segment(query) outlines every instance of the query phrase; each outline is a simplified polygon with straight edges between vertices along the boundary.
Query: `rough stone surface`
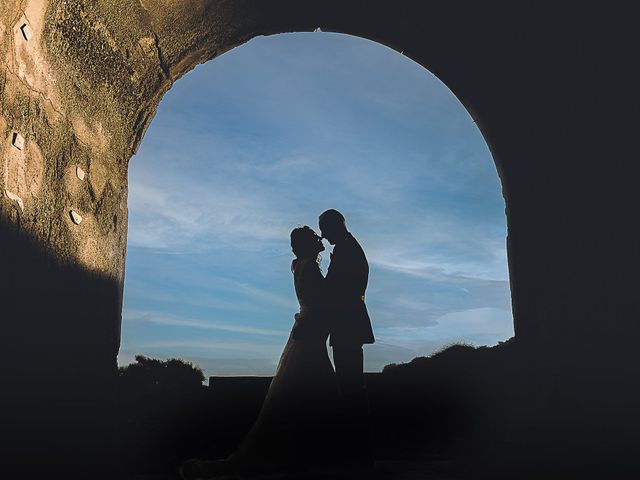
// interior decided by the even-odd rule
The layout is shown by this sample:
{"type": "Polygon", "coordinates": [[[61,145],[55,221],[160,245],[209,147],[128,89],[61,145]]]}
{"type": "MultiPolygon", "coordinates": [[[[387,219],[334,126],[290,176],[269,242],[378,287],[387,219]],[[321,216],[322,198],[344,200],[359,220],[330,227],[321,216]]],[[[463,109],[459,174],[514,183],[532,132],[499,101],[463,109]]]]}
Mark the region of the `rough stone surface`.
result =
{"type": "MultiPolygon", "coordinates": [[[[640,330],[636,276],[640,268],[637,237],[640,168],[636,117],[640,101],[637,55],[640,27],[631,2],[564,1],[514,2],[504,0],[440,2],[409,0],[126,0],[97,2],[81,0],[4,0],[0,15],[0,193],[0,254],[3,336],[10,346],[2,352],[6,364],[21,357],[11,379],[24,386],[23,378],[38,379],[52,402],[34,407],[50,430],[61,428],[63,419],[82,426],[84,415],[57,406],[74,384],[85,412],[95,412],[115,370],[118,349],[127,230],[127,168],[163,96],[179,78],[191,69],[258,35],[300,31],[343,32],[372,39],[404,53],[436,74],[468,109],[489,144],[502,182],[508,225],[508,253],[516,334],[532,361],[542,365],[562,361],[576,369],[597,350],[613,369],[636,357],[640,330]],[[12,147],[12,132],[20,132],[24,139],[23,150],[12,147]],[[69,213],[72,208],[82,212],[83,222],[76,226],[69,213]],[[78,164],[88,174],[85,182],[76,175],[78,164]]],[[[17,441],[14,458],[31,458],[17,441]]],[[[62,441],[45,435],[40,439],[47,448],[62,441]]],[[[16,405],[24,401],[23,390],[13,389],[16,405]]],[[[40,433],[48,431],[32,419],[31,428],[40,433]]],[[[85,442],[87,453],[99,450],[90,442],[85,442]]]]}

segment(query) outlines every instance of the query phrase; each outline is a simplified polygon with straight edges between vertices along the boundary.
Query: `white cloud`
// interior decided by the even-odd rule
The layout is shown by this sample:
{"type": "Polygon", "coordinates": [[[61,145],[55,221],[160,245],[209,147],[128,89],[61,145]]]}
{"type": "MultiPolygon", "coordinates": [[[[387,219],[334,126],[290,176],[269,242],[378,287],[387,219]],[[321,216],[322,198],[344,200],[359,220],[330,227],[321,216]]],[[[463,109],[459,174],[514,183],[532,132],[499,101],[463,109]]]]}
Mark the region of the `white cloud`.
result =
{"type": "Polygon", "coordinates": [[[419,326],[386,326],[375,331],[377,335],[383,343],[400,344],[414,350],[432,350],[435,345],[444,345],[455,342],[466,342],[478,345],[491,345],[513,336],[513,324],[511,320],[511,314],[509,310],[494,308],[478,308],[461,311],[449,312],[442,315],[427,325],[419,326]]]}
{"type": "Polygon", "coordinates": [[[156,355],[167,355],[167,351],[174,352],[181,352],[178,356],[191,356],[195,355],[206,356],[216,356],[236,358],[240,357],[247,358],[278,358],[281,351],[282,347],[278,345],[273,345],[261,342],[249,342],[209,339],[205,340],[183,339],[172,339],[170,340],[154,340],[137,342],[133,345],[128,344],[124,347],[130,351],[134,350],[144,352],[156,352],[156,355]]]}
{"type": "Polygon", "coordinates": [[[209,184],[196,178],[191,178],[168,171],[170,179],[164,177],[141,179],[137,176],[131,176],[129,200],[130,217],[136,228],[132,228],[129,237],[130,245],[137,247],[184,252],[191,252],[207,248],[210,243],[238,245],[244,243],[267,245],[288,240],[290,226],[274,209],[268,207],[268,198],[260,191],[232,187],[221,182],[209,184]]]}
{"type": "Polygon", "coordinates": [[[245,334],[256,335],[277,336],[279,337],[286,336],[288,332],[279,330],[259,328],[237,324],[221,323],[210,321],[195,319],[188,319],[180,318],[160,312],[127,310],[123,313],[123,321],[130,322],[145,322],[159,325],[198,329],[215,330],[245,334]]]}

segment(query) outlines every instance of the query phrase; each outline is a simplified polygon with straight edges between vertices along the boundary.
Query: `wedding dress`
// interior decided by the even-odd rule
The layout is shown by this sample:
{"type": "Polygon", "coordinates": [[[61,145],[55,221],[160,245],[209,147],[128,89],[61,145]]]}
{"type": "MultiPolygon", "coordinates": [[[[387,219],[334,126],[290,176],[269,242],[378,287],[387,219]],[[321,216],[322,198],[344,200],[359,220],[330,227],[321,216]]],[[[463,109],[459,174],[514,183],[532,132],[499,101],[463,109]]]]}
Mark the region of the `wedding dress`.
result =
{"type": "Polygon", "coordinates": [[[260,413],[254,425],[239,447],[227,460],[239,469],[286,469],[330,463],[333,457],[331,437],[331,426],[338,400],[338,388],[333,368],[327,352],[328,325],[323,306],[323,287],[324,279],[315,258],[294,260],[292,267],[296,294],[301,310],[295,316],[295,322],[278,364],[260,413]]]}

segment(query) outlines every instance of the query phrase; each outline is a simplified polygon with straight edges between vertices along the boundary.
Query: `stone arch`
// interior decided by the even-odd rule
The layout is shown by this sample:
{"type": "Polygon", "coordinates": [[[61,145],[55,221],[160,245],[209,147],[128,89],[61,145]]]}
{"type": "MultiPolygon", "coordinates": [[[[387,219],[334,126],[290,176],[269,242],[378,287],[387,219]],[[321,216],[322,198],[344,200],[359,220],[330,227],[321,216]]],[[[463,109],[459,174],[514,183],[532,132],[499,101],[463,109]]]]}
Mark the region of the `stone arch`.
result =
{"type": "MultiPolygon", "coordinates": [[[[312,32],[318,29],[327,32],[357,36],[388,47],[412,60],[436,76],[452,93],[467,111],[479,129],[490,151],[500,179],[509,225],[509,188],[502,164],[504,158],[498,145],[499,139],[489,125],[491,114],[484,111],[486,107],[478,93],[482,88],[470,81],[464,80],[463,75],[442,59],[447,55],[436,50],[425,54],[419,46],[416,37],[381,26],[379,22],[386,8],[383,1],[373,5],[357,2],[345,9],[338,2],[307,4],[304,8],[294,7],[286,1],[274,4],[282,8],[277,15],[270,10],[274,5],[253,3],[247,11],[242,6],[232,8],[228,5],[214,12],[219,15],[221,11],[228,28],[222,37],[209,33],[203,33],[201,37],[180,48],[168,47],[171,53],[167,52],[167,46],[176,35],[159,10],[150,9],[151,2],[145,2],[148,19],[158,33],[167,29],[167,36],[155,35],[153,47],[163,72],[163,79],[138,117],[143,120],[134,124],[129,141],[133,153],[137,150],[164,94],[168,92],[175,82],[201,64],[214,60],[219,56],[259,36],[299,32],[312,32]],[[368,18],[359,18],[353,13],[361,9],[375,12],[368,18]]],[[[193,13],[196,17],[213,13],[202,5],[193,13]]],[[[453,20],[456,15],[455,9],[444,8],[442,12],[453,20]]],[[[404,10],[406,15],[416,6],[405,5],[404,10]]],[[[514,314],[515,331],[521,330],[514,314]]],[[[511,275],[510,282],[512,290],[515,278],[511,275]]],[[[442,46],[444,52],[449,47],[442,46]]],[[[151,45],[150,37],[147,41],[151,45]]]]}
{"type": "MultiPolygon", "coordinates": [[[[185,85],[189,85],[188,81],[181,85],[182,89],[178,84],[179,96],[176,91],[176,96],[182,97],[189,105],[193,102],[198,102],[198,98],[202,98],[203,105],[206,105],[206,109],[209,110],[210,118],[214,118],[216,115],[216,110],[215,103],[211,102],[211,98],[220,98],[224,99],[228,93],[224,92],[224,87],[222,90],[221,95],[212,95],[209,98],[209,94],[206,89],[212,87],[202,86],[202,80],[204,77],[203,72],[199,70],[194,73],[191,72],[197,67],[199,67],[206,63],[218,60],[219,56],[209,57],[208,56],[203,58],[196,58],[192,59],[192,63],[187,66],[184,70],[180,72],[180,77],[176,78],[172,77],[167,89],[166,93],[171,93],[171,89],[178,83],[182,81],[183,76],[195,75],[191,78],[191,82],[194,82],[194,79],[198,79],[196,81],[198,85],[198,90],[197,95],[194,95],[195,92],[191,91],[190,96],[189,94],[186,98],[184,94],[189,92],[189,90],[185,90],[185,85]]],[[[338,37],[338,39],[350,36],[353,40],[358,39],[362,40],[362,43],[355,43],[355,45],[368,44],[372,51],[376,52],[380,50],[385,50],[388,56],[398,57],[397,58],[398,65],[413,65],[414,69],[418,71],[424,69],[428,71],[424,66],[419,64],[408,57],[405,56],[399,51],[382,45],[378,42],[373,41],[369,39],[364,39],[361,37],[354,37],[347,34],[343,34],[327,35],[333,37],[335,42],[335,37],[338,37]]],[[[452,92],[436,77],[432,75],[429,75],[432,83],[435,80],[438,84],[440,94],[439,97],[447,100],[447,105],[454,107],[456,112],[461,113],[461,117],[459,118],[464,118],[464,123],[471,129],[476,129],[473,127],[476,127],[475,122],[471,123],[469,117],[468,118],[469,113],[462,105],[457,98],[453,92],[452,92]],[[443,87],[449,94],[442,95],[442,91],[443,87]],[[455,99],[455,100],[451,98],[451,94],[455,99]]],[[[181,156],[192,157],[196,153],[196,160],[200,160],[196,163],[202,163],[202,160],[206,160],[206,158],[197,158],[201,155],[197,155],[196,151],[192,150],[189,145],[185,145],[184,140],[180,139],[176,134],[172,139],[176,146],[180,145],[179,150],[173,150],[172,157],[177,155],[176,159],[181,156]]],[[[145,160],[142,163],[145,165],[150,166],[155,164],[153,156],[148,153],[151,151],[157,151],[157,144],[149,148],[150,149],[146,151],[144,142],[149,141],[153,142],[154,140],[148,139],[148,135],[141,139],[141,146],[144,158],[139,158],[141,153],[137,153],[137,155],[130,160],[134,162],[145,160]]],[[[124,334],[124,338],[122,342],[121,348],[126,350],[123,356],[122,351],[119,359],[120,362],[128,362],[131,357],[132,353],[132,344],[130,340],[124,334]]],[[[244,43],[238,45],[231,48],[227,48],[226,44],[222,50],[227,53],[224,55],[229,55],[233,53],[232,50],[239,49],[248,49],[250,50],[257,47],[251,45],[251,42],[256,40],[256,37],[252,37],[244,43]]],[[[167,183],[161,181],[161,178],[155,179],[160,181],[144,184],[148,187],[157,188],[161,190],[165,190],[166,195],[166,188],[171,186],[172,182],[167,183]]],[[[289,35],[289,33],[275,34],[270,34],[270,36],[276,36],[281,37],[281,41],[284,41],[286,45],[289,42],[297,43],[297,35],[289,35]],[[286,38],[288,37],[294,37],[292,38],[286,38]]],[[[165,103],[158,111],[158,112],[162,118],[158,120],[163,124],[163,118],[166,123],[167,116],[172,117],[165,103]]],[[[141,284],[138,282],[142,282],[145,280],[138,276],[135,283],[131,281],[132,277],[131,272],[127,267],[127,273],[128,283],[124,288],[128,290],[130,286],[136,284],[141,284]]],[[[505,303],[511,300],[508,292],[505,292],[508,287],[500,291],[505,293],[500,298],[504,300],[500,304],[500,308],[508,308],[505,303]]],[[[513,323],[513,318],[511,313],[509,313],[509,319],[505,318],[503,322],[501,322],[501,328],[503,325],[511,330],[513,323]]],[[[317,45],[319,49],[321,49],[323,40],[321,38],[317,38],[324,36],[321,34],[315,33],[307,38],[313,37],[315,40],[319,40],[317,45]]],[[[131,170],[131,176],[129,177],[131,182],[144,182],[143,177],[139,176],[135,177],[132,175],[135,170],[131,170]]],[[[135,233],[131,230],[134,224],[130,223],[130,237],[129,245],[132,245],[132,240],[139,231],[140,233],[139,226],[135,233]]],[[[157,102],[161,105],[163,100],[171,104],[175,108],[176,106],[174,102],[176,97],[173,97],[173,101],[169,98],[165,97],[157,102]]],[[[463,336],[469,333],[467,330],[459,329],[462,330],[453,334],[454,335],[463,336]]],[[[482,158],[483,162],[481,163],[488,166],[491,164],[491,160],[486,159],[486,153],[482,158]]],[[[165,312],[165,313],[179,316],[182,313],[178,310],[174,310],[165,312]]],[[[496,189],[496,185],[491,183],[489,184],[492,188],[492,192],[495,196],[500,190],[496,189]]],[[[475,139],[479,138],[477,130],[475,132],[471,132],[471,130],[467,130],[468,134],[471,135],[475,139]]],[[[499,242],[504,242],[504,231],[502,231],[496,239],[499,242]]],[[[507,333],[509,334],[504,334],[499,337],[500,340],[504,340],[512,336],[512,332],[507,333]]],[[[501,255],[502,261],[503,263],[506,257],[504,253],[504,243],[500,245],[502,249],[501,255]]],[[[128,260],[130,266],[131,265],[139,264],[141,257],[137,257],[136,261],[132,263],[131,259],[128,260]]],[[[264,39],[260,45],[268,44],[267,39],[271,37],[262,36],[261,40],[264,39]]],[[[153,177],[153,170],[148,170],[144,167],[138,167],[147,172],[147,175],[151,173],[153,177]]],[[[127,328],[128,325],[131,329],[132,323],[123,322],[123,328],[127,328]]],[[[215,149],[208,149],[209,153],[215,157],[216,153],[215,149]]],[[[167,132],[166,137],[161,140],[162,142],[166,142],[168,137],[173,135],[167,132]]],[[[158,131],[154,128],[152,132],[154,131],[156,140],[159,139],[158,135],[158,131]]],[[[347,65],[344,69],[348,71],[353,69],[352,65],[347,65]]],[[[423,153],[431,151],[428,145],[427,147],[422,149],[423,153]]],[[[485,149],[478,143],[473,144],[477,148],[478,146],[481,150],[485,149]]],[[[135,188],[131,185],[130,195],[134,194],[135,188]]],[[[497,213],[500,215],[499,211],[499,207],[493,209],[493,213],[497,213]]],[[[251,74],[248,74],[247,78],[242,81],[243,83],[251,78],[251,74]]],[[[418,173],[420,171],[420,167],[415,166],[415,173],[418,173]]],[[[212,83],[217,83],[214,77],[210,76],[212,83]]],[[[180,130],[177,126],[170,129],[180,131],[180,130]]],[[[313,63],[316,64],[318,63],[318,59],[313,59],[313,63]]],[[[218,137],[224,130],[222,132],[216,129],[218,137]]],[[[259,69],[253,68],[252,70],[255,72],[259,72],[259,69]]],[[[154,114],[154,118],[149,120],[149,122],[155,121],[155,112],[154,114]]],[[[187,180],[187,186],[189,183],[189,178],[183,178],[183,180],[187,180]]],[[[142,210],[138,211],[138,217],[144,211],[142,210]]],[[[129,305],[132,305],[131,301],[133,297],[129,298],[129,305]]],[[[242,52],[235,52],[236,55],[242,55],[242,52]]],[[[206,202],[215,207],[215,203],[206,202]]],[[[179,201],[174,204],[174,209],[179,203],[179,201]]],[[[389,137],[393,145],[393,137],[389,137]]],[[[287,64],[291,64],[291,59],[288,60],[287,64]]],[[[233,159],[228,159],[227,164],[230,160],[233,164],[233,159]]],[[[168,283],[164,288],[171,287],[168,283]]],[[[254,83],[248,83],[248,85],[257,85],[254,83]]],[[[151,182],[151,178],[146,177],[148,181],[151,182]]],[[[215,239],[215,234],[209,237],[215,239]]],[[[127,314],[127,308],[125,308],[125,317],[127,314]]],[[[182,352],[182,355],[187,355],[187,352],[182,352]]],[[[223,62],[223,65],[230,65],[228,63],[223,62]]],[[[388,87],[394,88],[393,83],[388,87]]],[[[208,185],[208,189],[211,189],[212,185],[208,185]]],[[[504,229],[504,223],[502,223],[501,228],[504,229]]],[[[481,142],[485,139],[482,136],[480,142],[481,142]]],[[[446,342],[451,342],[451,339],[447,339],[446,342]]],[[[345,43],[345,45],[348,48],[349,43],[345,43]]],[[[212,291],[211,294],[215,296],[215,292],[212,291]]],[[[423,186],[423,188],[428,189],[428,186],[423,186]]],[[[139,247],[142,245],[138,242],[137,245],[139,247]]],[[[215,163],[219,163],[215,160],[211,160],[215,163]]],[[[504,263],[500,266],[504,269],[504,263]]],[[[499,279],[504,279],[504,277],[500,276],[499,279]]],[[[504,217],[500,217],[502,218],[502,222],[504,222],[504,217]]],[[[248,115],[247,118],[251,118],[251,115],[248,115]]],[[[215,317],[216,313],[211,312],[215,317]]],[[[267,65],[267,69],[269,64],[261,64],[263,65],[267,65]]],[[[216,71],[221,72],[221,68],[216,71]]],[[[423,70],[422,74],[427,74],[423,70]]],[[[493,177],[493,181],[496,181],[495,177],[493,177]]],[[[502,208],[504,208],[504,203],[502,203],[502,208]]],[[[444,345],[445,340],[441,341],[444,345]]],[[[254,88],[249,87],[251,91],[254,88]]],[[[408,168],[414,168],[409,165],[408,168]]],[[[396,359],[395,361],[400,361],[400,359],[396,359]]],[[[330,43],[328,39],[326,43],[330,43]]],[[[231,61],[231,57],[227,60],[231,61]]],[[[320,146],[321,151],[323,146],[320,146]]],[[[479,151],[476,148],[475,152],[479,151]]],[[[504,202],[504,197],[501,201],[504,202]]],[[[235,58],[242,58],[241,56],[235,58]]],[[[208,119],[206,123],[210,122],[208,119]]],[[[391,152],[392,157],[393,156],[393,152],[391,152]]],[[[495,176],[495,169],[493,174],[495,176]]],[[[210,64],[209,67],[213,67],[210,64]]],[[[424,82],[427,82],[426,78],[424,82]]],[[[426,86],[429,83],[425,83],[426,86]]],[[[440,103],[437,100],[436,103],[440,103]]],[[[212,129],[211,132],[215,132],[212,129]]],[[[465,142],[461,140],[463,144],[465,142]]],[[[131,206],[134,203],[130,203],[131,206]]],[[[139,337],[137,341],[140,341],[139,337]]],[[[411,359],[407,357],[407,360],[411,359]]],[[[511,312],[510,308],[508,311],[511,312]]],[[[395,87],[397,90],[397,85],[395,87]]],[[[161,166],[160,168],[165,168],[161,166]]],[[[260,77],[260,74],[257,75],[260,77]]],[[[154,126],[157,127],[157,124],[154,126]]],[[[184,188],[181,190],[184,191],[184,188]]],[[[382,365],[379,367],[382,368],[382,365]]],[[[132,132],[132,136],[134,135],[132,132]]],[[[133,272],[134,274],[137,272],[133,272]]],[[[332,82],[328,83],[331,84],[332,82]]],[[[486,140],[485,143],[486,146],[486,140]]],[[[166,172],[165,175],[166,178],[166,172]]]]}
{"type": "MultiPolygon", "coordinates": [[[[360,36],[392,47],[425,66],[450,88],[473,116],[492,151],[503,186],[507,208],[509,270],[517,342],[531,347],[526,357],[564,365],[578,372],[599,361],[598,372],[626,370],[628,379],[637,373],[638,312],[637,275],[640,265],[637,245],[638,165],[637,107],[640,103],[640,75],[632,46],[638,44],[637,12],[631,2],[613,5],[598,2],[510,2],[506,0],[434,2],[411,0],[124,0],[116,3],[54,0],[6,0],[0,13],[0,248],[2,311],[7,345],[1,352],[3,364],[13,365],[7,402],[16,408],[30,398],[41,398],[12,423],[14,433],[24,430],[43,433],[41,467],[59,463],[55,453],[79,448],[78,454],[100,451],[81,435],[55,436],[68,422],[86,433],[93,430],[84,420],[107,408],[101,402],[115,373],[126,246],[126,168],[161,98],[173,81],[198,64],[258,35],[320,29],[360,36]],[[84,417],[60,400],[70,396],[86,408],[84,417]],[[36,387],[23,378],[40,378],[36,387]]],[[[34,457],[30,436],[7,452],[19,463],[34,457]]]]}

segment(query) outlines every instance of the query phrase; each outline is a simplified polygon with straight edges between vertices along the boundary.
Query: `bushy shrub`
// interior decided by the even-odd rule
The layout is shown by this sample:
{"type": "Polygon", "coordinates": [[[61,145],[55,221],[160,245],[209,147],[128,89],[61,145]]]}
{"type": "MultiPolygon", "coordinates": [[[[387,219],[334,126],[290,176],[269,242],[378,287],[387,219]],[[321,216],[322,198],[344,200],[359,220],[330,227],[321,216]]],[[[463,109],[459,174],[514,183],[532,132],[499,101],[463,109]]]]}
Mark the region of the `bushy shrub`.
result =
{"type": "Polygon", "coordinates": [[[119,378],[123,387],[133,388],[156,387],[166,389],[180,389],[200,387],[205,378],[202,369],[190,362],[180,359],[175,358],[164,360],[149,358],[138,354],[135,358],[136,362],[119,368],[119,378]]]}

